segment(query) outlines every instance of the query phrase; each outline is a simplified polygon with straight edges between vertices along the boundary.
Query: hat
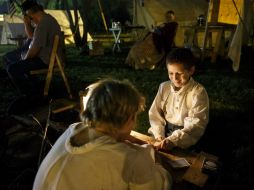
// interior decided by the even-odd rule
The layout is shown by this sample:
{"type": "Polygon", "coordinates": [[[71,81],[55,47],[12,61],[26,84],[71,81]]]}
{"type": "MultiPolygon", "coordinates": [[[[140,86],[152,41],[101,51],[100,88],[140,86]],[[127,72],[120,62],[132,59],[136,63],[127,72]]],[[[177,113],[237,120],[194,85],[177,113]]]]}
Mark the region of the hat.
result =
{"type": "Polygon", "coordinates": [[[37,2],[32,0],[27,0],[23,2],[21,6],[22,10],[25,12],[30,9],[36,6],[38,6],[37,2]]]}

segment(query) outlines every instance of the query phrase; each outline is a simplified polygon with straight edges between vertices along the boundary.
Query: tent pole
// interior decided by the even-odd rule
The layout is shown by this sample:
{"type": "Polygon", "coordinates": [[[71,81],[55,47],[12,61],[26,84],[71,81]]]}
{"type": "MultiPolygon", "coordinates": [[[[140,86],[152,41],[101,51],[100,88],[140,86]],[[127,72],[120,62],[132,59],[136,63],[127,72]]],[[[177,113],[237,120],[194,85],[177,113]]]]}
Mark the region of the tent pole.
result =
{"type": "Polygon", "coordinates": [[[98,4],[99,4],[100,11],[103,21],[104,26],[106,31],[108,31],[108,29],[105,18],[103,10],[101,4],[100,0],[98,0],[98,4]]]}
{"type": "Polygon", "coordinates": [[[204,38],[203,42],[202,51],[201,59],[203,62],[205,55],[205,50],[207,41],[208,29],[208,24],[209,20],[208,22],[209,16],[212,14],[210,14],[212,10],[211,10],[212,8],[213,0],[210,0],[209,2],[207,15],[206,18],[206,23],[205,27],[204,38]]]}
{"type": "Polygon", "coordinates": [[[136,5],[136,0],[133,0],[133,19],[132,23],[133,25],[137,25],[137,11],[136,8],[137,10],[136,5]]]}

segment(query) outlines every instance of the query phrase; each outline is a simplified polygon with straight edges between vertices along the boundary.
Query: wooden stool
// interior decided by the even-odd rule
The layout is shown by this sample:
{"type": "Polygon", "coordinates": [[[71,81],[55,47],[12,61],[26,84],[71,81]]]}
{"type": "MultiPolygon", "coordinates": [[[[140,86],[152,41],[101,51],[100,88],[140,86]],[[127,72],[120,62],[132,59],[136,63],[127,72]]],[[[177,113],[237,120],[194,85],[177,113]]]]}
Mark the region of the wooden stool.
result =
{"type": "Polygon", "coordinates": [[[57,50],[59,42],[59,37],[57,34],[54,39],[53,47],[52,52],[50,56],[50,61],[48,69],[42,69],[30,71],[31,76],[32,75],[47,74],[46,77],[44,89],[44,96],[48,96],[49,88],[52,78],[54,72],[60,72],[64,82],[66,88],[69,95],[70,99],[72,99],[72,96],[69,84],[66,76],[64,70],[64,68],[57,54],[57,50]],[[57,63],[56,65],[54,64],[57,63]]]}

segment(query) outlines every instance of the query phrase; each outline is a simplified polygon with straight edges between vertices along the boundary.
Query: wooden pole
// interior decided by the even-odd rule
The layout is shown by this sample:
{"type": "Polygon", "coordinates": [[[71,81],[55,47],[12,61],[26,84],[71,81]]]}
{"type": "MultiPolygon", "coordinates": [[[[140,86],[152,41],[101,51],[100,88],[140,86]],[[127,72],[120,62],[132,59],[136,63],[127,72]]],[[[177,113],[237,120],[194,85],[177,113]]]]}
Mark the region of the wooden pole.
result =
{"type": "Polygon", "coordinates": [[[136,4],[135,0],[133,0],[133,23],[131,24],[136,25],[137,23],[136,18],[137,20],[136,9],[136,4]]]}
{"type": "Polygon", "coordinates": [[[101,4],[100,0],[98,0],[98,4],[99,4],[100,11],[102,18],[104,26],[106,31],[108,31],[108,29],[105,18],[103,10],[101,4]]]}
{"type": "Polygon", "coordinates": [[[202,54],[201,58],[202,62],[204,60],[206,45],[207,41],[208,29],[208,22],[209,22],[208,20],[211,12],[213,0],[210,0],[209,2],[207,15],[206,18],[206,22],[204,36],[203,44],[202,49],[202,54]]]}

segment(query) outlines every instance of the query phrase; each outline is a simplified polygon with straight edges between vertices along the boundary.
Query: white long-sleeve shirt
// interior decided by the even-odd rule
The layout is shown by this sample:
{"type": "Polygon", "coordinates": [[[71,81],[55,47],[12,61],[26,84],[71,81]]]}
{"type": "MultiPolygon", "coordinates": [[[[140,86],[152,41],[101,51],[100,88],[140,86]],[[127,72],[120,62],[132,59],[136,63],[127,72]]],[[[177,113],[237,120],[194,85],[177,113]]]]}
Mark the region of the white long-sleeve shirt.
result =
{"type": "Polygon", "coordinates": [[[94,129],[88,128],[76,123],[72,125],[62,134],[43,161],[39,169],[35,179],[33,189],[38,190],[103,190],[152,190],[156,189],[161,190],[167,190],[171,189],[172,181],[170,181],[170,175],[162,166],[155,163],[152,154],[154,149],[149,145],[145,147],[118,142],[114,139],[106,135],[100,136],[96,133],[94,129]],[[79,146],[73,146],[71,143],[71,138],[76,134],[85,130],[86,144],[79,146]]]}
{"type": "Polygon", "coordinates": [[[155,138],[161,137],[165,137],[165,126],[169,123],[178,126],[183,126],[175,130],[174,130],[170,136],[166,137],[177,146],[183,148],[187,148],[195,144],[200,138],[204,132],[209,119],[209,99],[207,93],[205,89],[202,85],[190,78],[190,79],[186,85],[182,87],[179,91],[175,91],[171,81],[167,81],[160,84],[159,89],[155,98],[150,108],[149,113],[149,120],[151,126],[147,132],[153,134],[155,138]]]}

